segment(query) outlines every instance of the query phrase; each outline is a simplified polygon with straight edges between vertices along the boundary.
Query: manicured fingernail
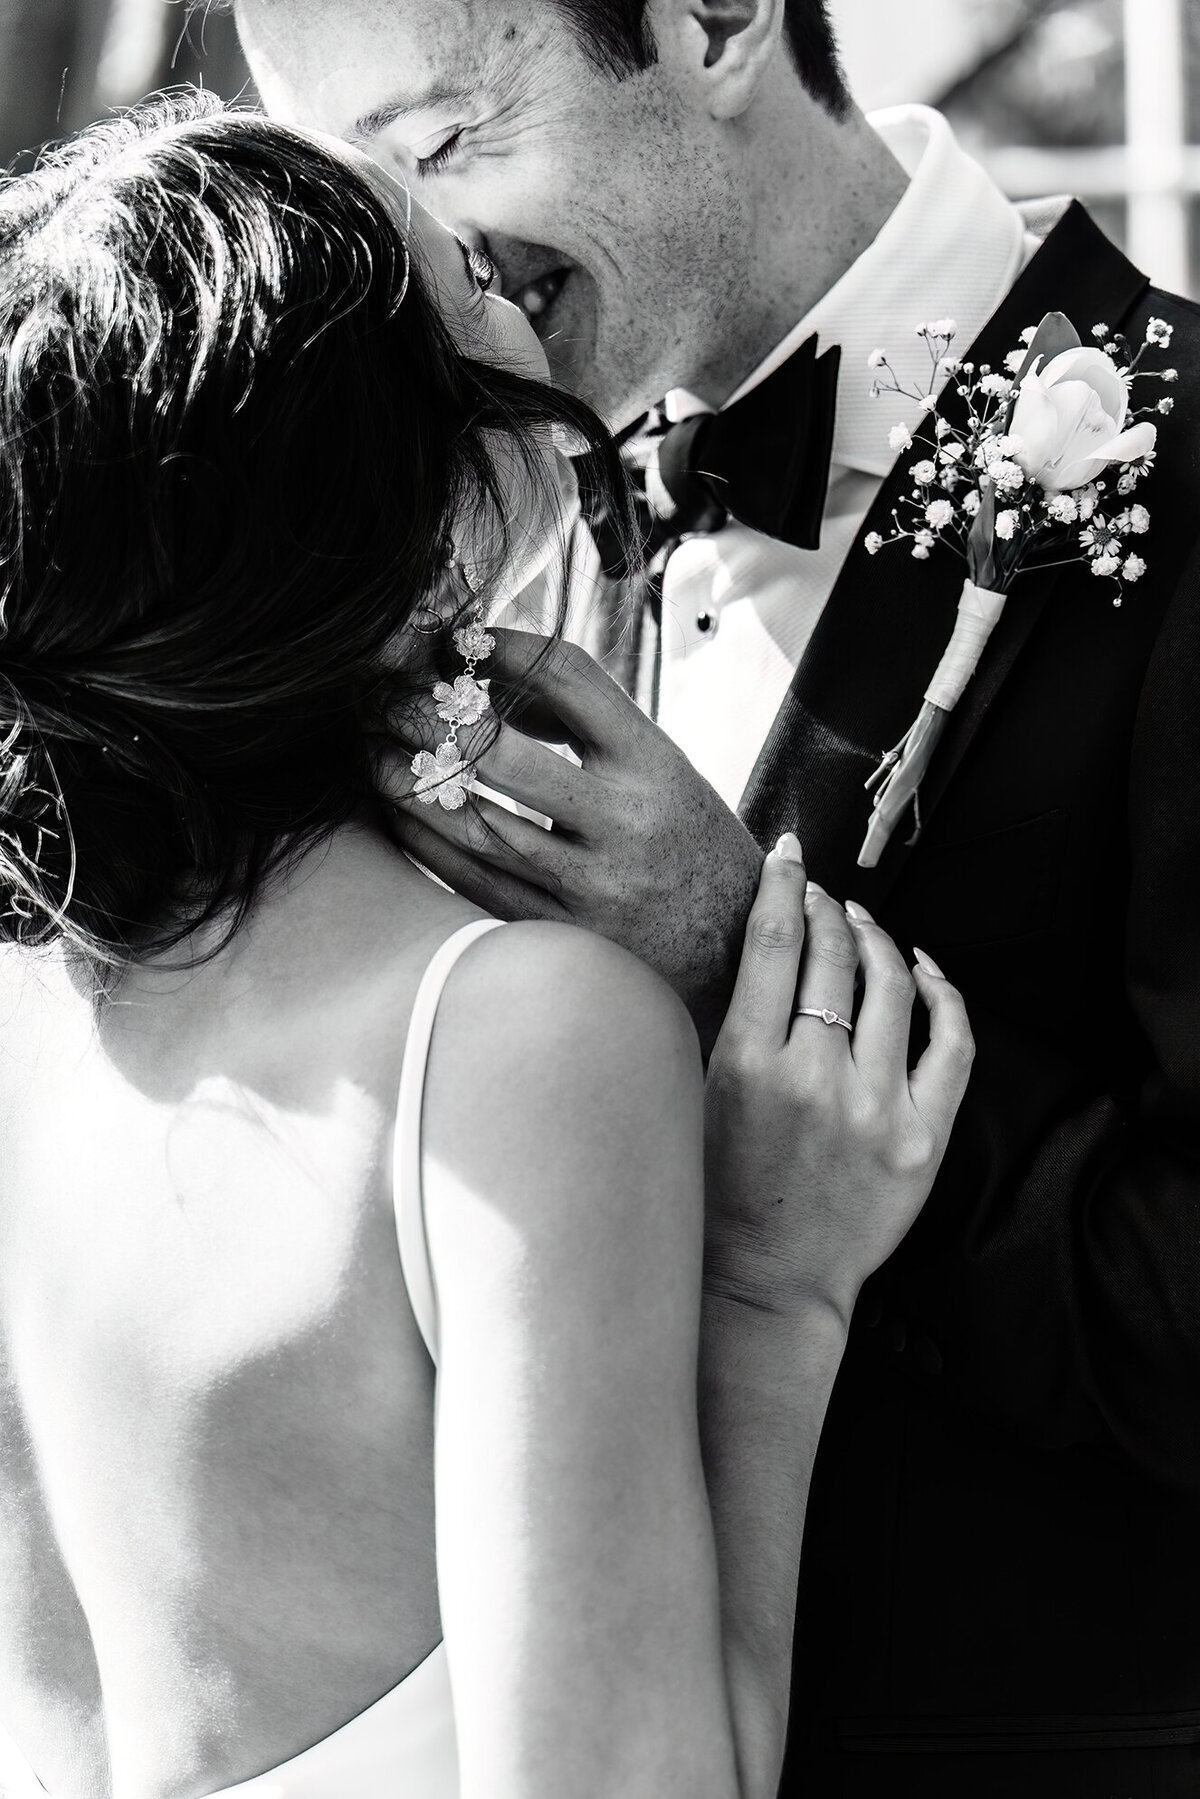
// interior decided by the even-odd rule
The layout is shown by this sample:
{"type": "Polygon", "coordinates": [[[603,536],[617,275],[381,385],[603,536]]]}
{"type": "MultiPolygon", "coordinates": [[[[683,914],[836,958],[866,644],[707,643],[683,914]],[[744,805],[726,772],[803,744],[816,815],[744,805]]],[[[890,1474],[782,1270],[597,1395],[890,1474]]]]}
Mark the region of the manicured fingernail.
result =
{"type": "Polygon", "coordinates": [[[778,839],[774,852],[780,859],[797,864],[803,863],[803,851],[798,837],[793,832],[786,832],[778,839]]]}
{"type": "Polygon", "coordinates": [[[945,979],[943,971],[927,953],[914,946],[914,956],[919,966],[933,977],[945,979]]]}
{"type": "Polygon", "coordinates": [[[809,894],[814,894],[828,898],[825,888],[810,878],[807,885],[807,890],[809,894]]]}
{"type": "Polygon", "coordinates": [[[846,901],[844,909],[849,919],[854,923],[874,923],[875,921],[869,911],[859,903],[851,901],[846,901]]]}

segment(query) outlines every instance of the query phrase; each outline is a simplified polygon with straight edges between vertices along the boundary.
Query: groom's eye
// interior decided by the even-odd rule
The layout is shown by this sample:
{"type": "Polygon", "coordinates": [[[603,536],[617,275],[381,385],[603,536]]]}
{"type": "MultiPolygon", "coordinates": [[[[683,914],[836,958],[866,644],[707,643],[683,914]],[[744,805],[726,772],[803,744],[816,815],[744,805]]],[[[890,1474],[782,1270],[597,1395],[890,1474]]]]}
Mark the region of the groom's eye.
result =
{"type": "Polygon", "coordinates": [[[435,149],[427,155],[417,157],[416,162],[419,175],[424,176],[435,174],[445,167],[451,158],[462,137],[462,130],[455,131],[435,149]]]}

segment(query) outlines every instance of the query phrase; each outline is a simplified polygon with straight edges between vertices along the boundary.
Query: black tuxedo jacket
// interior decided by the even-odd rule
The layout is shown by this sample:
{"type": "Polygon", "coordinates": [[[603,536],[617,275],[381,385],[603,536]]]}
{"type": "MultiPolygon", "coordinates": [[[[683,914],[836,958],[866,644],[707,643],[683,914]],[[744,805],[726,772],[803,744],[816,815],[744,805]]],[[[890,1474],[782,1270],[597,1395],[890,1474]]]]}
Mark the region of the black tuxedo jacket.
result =
{"type": "MultiPolygon", "coordinates": [[[[1152,314],[1173,324],[1177,386],[1138,392],[1175,395],[1176,411],[1160,421],[1158,467],[1137,495],[1151,510],[1147,576],[1115,610],[1106,587],[1081,567],[1021,577],[924,783],[924,831],[914,848],[894,839],[875,872],[855,867],[868,812],[863,780],[912,719],[951,629],[964,568],[947,550],[920,564],[897,551],[852,550],[748,786],[742,813],[764,845],[796,828],[813,875],[835,894],[862,900],[902,944],[927,948],[965,993],[979,1048],[971,1087],[933,1197],[902,1249],[863,1291],[817,1459],[802,1569],[792,1735],[782,1793],[820,1799],[834,1789],[811,1775],[841,1758],[878,1757],[879,1793],[902,1791],[906,1755],[1047,1751],[1200,1743],[1200,309],[1153,290],[1075,205],[1053,232],[970,353],[995,365],[1048,310],[1065,311],[1086,339],[1098,320],[1140,342],[1152,314]]],[[[902,457],[863,528],[888,530],[891,506],[911,484],[902,457]]]]}

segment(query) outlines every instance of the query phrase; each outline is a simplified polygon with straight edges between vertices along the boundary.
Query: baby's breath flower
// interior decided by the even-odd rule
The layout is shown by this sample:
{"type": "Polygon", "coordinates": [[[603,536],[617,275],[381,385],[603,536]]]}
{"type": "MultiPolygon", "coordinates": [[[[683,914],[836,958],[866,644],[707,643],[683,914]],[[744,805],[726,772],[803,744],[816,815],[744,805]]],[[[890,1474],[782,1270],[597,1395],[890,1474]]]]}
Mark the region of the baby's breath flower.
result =
{"type": "Polygon", "coordinates": [[[1100,578],[1115,576],[1120,569],[1121,565],[1118,556],[1108,553],[1093,558],[1091,564],[1092,573],[1100,578]]]}
{"type": "Polygon", "coordinates": [[[1146,334],[1146,342],[1161,348],[1169,347],[1173,337],[1173,327],[1165,321],[1153,316],[1148,322],[1146,334]]]}
{"type": "Polygon", "coordinates": [[[939,403],[936,395],[930,393],[923,396],[919,402],[919,408],[923,413],[928,414],[935,412],[939,403]]]}
{"type": "Polygon", "coordinates": [[[1022,486],[1025,479],[1024,472],[1017,463],[1002,458],[990,466],[989,472],[998,490],[1005,493],[1014,492],[1022,486]]]}
{"type": "Polygon", "coordinates": [[[1169,368],[1161,372],[1160,379],[1165,383],[1172,384],[1178,381],[1178,370],[1175,368],[1169,368]]]}
{"type": "Polygon", "coordinates": [[[1075,523],[1079,517],[1079,507],[1075,498],[1069,493],[1061,493],[1053,496],[1049,501],[1046,508],[1048,516],[1056,522],[1069,525],[1075,523]]]}
{"type": "Polygon", "coordinates": [[[948,463],[957,463],[966,455],[966,445],[958,441],[943,445],[939,453],[942,461],[948,463]]]}
{"type": "Polygon", "coordinates": [[[1106,341],[1110,335],[1108,326],[1105,324],[1096,324],[1092,329],[1092,336],[1100,342],[1106,341]]]}
{"type": "Polygon", "coordinates": [[[1014,350],[1005,357],[1005,365],[1014,376],[1018,373],[1023,366],[1026,359],[1026,353],[1021,350],[1014,350]]]}
{"type": "Polygon", "coordinates": [[[887,355],[885,350],[879,347],[871,352],[867,360],[867,368],[875,369],[886,366],[887,361],[887,355]]]}
{"type": "Polygon", "coordinates": [[[877,555],[884,545],[884,538],[877,532],[870,532],[864,540],[864,547],[871,556],[877,555]]]}
{"type": "Polygon", "coordinates": [[[1097,488],[1094,484],[1080,492],[1077,496],[1078,516],[1083,521],[1091,519],[1095,513],[1099,497],[1097,488]]]}
{"type": "Polygon", "coordinates": [[[1027,347],[1031,345],[1037,334],[1037,327],[1031,326],[1024,329],[1020,334],[1020,342],[1027,347]]]}
{"type": "Polygon", "coordinates": [[[1010,509],[997,514],[995,525],[995,535],[1003,541],[1011,541],[1014,536],[1019,519],[1019,513],[1010,509]]]}
{"type": "Polygon", "coordinates": [[[913,480],[920,486],[929,486],[936,478],[937,470],[933,460],[923,459],[911,467],[910,474],[913,480]]]}
{"type": "Polygon", "coordinates": [[[980,493],[973,489],[965,495],[962,504],[963,509],[971,518],[979,513],[982,502],[980,493]]]}
{"type": "Polygon", "coordinates": [[[1148,509],[1143,505],[1139,504],[1132,507],[1127,515],[1128,523],[1127,529],[1133,534],[1142,535],[1148,532],[1150,525],[1150,515],[1148,509]]]}
{"type": "Polygon", "coordinates": [[[911,430],[904,422],[893,427],[889,433],[889,447],[896,452],[902,452],[912,448],[913,440],[911,430]]]}
{"type": "Polygon", "coordinates": [[[1131,554],[1126,558],[1122,571],[1124,578],[1132,583],[1140,580],[1146,571],[1147,565],[1143,558],[1135,554],[1131,554]]]}
{"type": "Polygon", "coordinates": [[[1158,402],[1156,409],[1160,415],[1169,415],[1174,409],[1175,401],[1170,397],[1166,397],[1158,402]]]}
{"type": "Polygon", "coordinates": [[[954,506],[947,500],[934,500],[926,508],[925,517],[929,526],[936,530],[942,530],[953,522],[954,515],[954,506]]]}
{"type": "Polygon", "coordinates": [[[935,432],[938,439],[941,440],[951,433],[952,428],[948,421],[942,417],[938,417],[935,422],[935,432]]]}

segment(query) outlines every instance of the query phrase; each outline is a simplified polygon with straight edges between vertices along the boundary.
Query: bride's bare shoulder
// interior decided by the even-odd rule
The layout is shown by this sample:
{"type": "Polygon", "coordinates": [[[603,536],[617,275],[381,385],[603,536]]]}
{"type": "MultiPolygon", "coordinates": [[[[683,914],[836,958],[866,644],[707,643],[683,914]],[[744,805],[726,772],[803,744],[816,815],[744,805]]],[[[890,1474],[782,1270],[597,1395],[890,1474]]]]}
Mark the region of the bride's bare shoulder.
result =
{"type": "Polygon", "coordinates": [[[698,1046],[687,1010],[666,983],[644,963],[610,940],[571,925],[534,921],[506,925],[481,937],[470,947],[447,984],[439,1011],[439,1029],[445,1043],[461,1052],[484,1056],[499,1051],[527,1058],[524,1063],[555,1066],[566,1051],[584,1055],[590,1063],[656,1064],[669,1054],[698,1067],[698,1046]]]}
{"type": "Polygon", "coordinates": [[[661,979],[624,949],[572,926],[523,922],[491,931],[470,944],[447,981],[437,1015],[425,1087],[422,1136],[426,1218],[447,1331],[465,1314],[447,1295],[471,1296],[475,1329],[493,1306],[507,1316],[520,1289],[525,1321],[541,1341],[578,1328],[575,1308],[614,1282],[647,1278],[662,1292],[684,1267],[696,1280],[702,1191],[702,1077],[698,1042],[687,1011],[661,979]],[[513,1257],[529,1272],[531,1284],[516,1279],[513,1257]]]}
{"type": "Polygon", "coordinates": [[[666,984],[644,964],[614,943],[569,925],[525,921],[488,932],[470,945],[448,980],[439,1007],[426,1088],[426,1141],[433,1154],[467,1166],[508,1146],[517,1169],[533,1143],[545,1164],[599,1155],[610,1168],[615,1146],[648,1144],[666,1117],[685,1135],[696,1127],[702,1086],[699,1046],[687,1011],[666,984]]]}

